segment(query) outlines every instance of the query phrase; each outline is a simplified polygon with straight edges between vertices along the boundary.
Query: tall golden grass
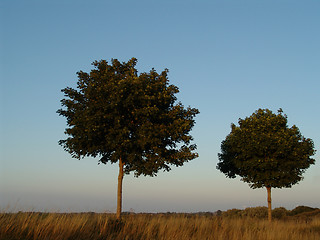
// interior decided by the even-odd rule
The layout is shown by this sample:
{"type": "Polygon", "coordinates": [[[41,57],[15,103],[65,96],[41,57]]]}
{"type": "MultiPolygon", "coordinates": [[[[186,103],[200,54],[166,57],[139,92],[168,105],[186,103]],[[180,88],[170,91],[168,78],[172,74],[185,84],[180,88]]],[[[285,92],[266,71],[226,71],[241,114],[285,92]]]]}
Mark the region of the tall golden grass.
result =
{"type": "Polygon", "coordinates": [[[234,240],[315,240],[320,240],[320,220],[319,216],[311,219],[298,219],[274,220],[271,224],[266,220],[248,217],[242,218],[232,218],[217,216],[213,216],[185,214],[139,214],[125,215],[120,221],[115,219],[114,215],[110,214],[84,213],[73,214],[71,213],[20,213],[0,213],[0,240],[7,240],[19,239],[26,240],[52,240],[100,239],[125,240],[147,239],[158,240],[182,239],[189,240],[194,239],[234,240]]]}

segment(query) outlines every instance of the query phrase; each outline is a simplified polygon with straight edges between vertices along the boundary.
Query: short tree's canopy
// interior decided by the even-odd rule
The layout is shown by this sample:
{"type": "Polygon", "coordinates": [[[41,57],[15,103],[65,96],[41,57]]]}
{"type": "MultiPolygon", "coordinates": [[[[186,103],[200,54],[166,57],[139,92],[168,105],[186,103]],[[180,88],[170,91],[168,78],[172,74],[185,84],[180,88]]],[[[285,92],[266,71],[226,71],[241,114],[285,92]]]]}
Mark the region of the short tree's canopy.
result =
{"type": "Polygon", "coordinates": [[[231,132],[221,144],[221,153],[218,154],[219,160],[217,168],[228,177],[233,178],[240,175],[242,181],[249,183],[252,188],[271,187],[279,188],[286,187],[290,187],[303,179],[302,175],[309,166],[316,161],[310,157],[315,154],[313,142],[311,139],[303,138],[297,126],[288,127],[287,122],[287,116],[283,114],[281,108],[276,115],[267,109],[259,109],[249,117],[238,121],[239,127],[232,123],[231,132]]]}
{"type": "Polygon", "coordinates": [[[69,87],[61,90],[67,98],[60,100],[64,108],[57,111],[60,115],[66,117],[68,127],[65,132],[70,137],[58,143],[74,157],[79,159],[86,156],[99,157],[101,163],[115,163],[121,158],[125,165],[125,172],[134,171],[135,175],[154,175],[161,169],[170,170],[169,165],[181,166],[185,162],[198,157],[194,151],[197,145],[191,144],[192,138],[190,132],[195,123],[194,116],[200,112],[194,108],[186,108],[180,103],[176,103],[176,95],[179,91],[177,87],[169,84],[167,76],[168,69],[159,74],[153,69],[148,73],[143,73],[139,75],[135,67],[137,60],[133,58],[126,63],[113,59],[111,64],[104,60],[94,62],[95,69],[88,73],[80,71],[78,75],[77,90],[69,87]]]}

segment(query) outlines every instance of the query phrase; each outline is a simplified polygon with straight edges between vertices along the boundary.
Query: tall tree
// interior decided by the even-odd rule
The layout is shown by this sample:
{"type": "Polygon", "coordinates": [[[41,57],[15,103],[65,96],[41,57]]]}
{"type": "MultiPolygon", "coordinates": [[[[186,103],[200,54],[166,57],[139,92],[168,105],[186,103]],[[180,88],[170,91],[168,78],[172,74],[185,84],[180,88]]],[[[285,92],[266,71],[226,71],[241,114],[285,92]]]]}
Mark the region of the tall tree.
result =
{"type": "Polygon", "coordinates": [[[240,176],[242,181],[247,182],[251,188],[267,188],[268,213],[268,218],[271,222],[271,188],[289,188],[303,179],[302,175],[308,167],[316,161],[310,157],[315,154],[314,145],[312,140],[302,136],[299,130],[295,125],[289,128],[287,124],[287,117],[280,108],[276,115],[267,109],[259,109],[249,117],[238,121],[239,126],[231,124],[231,132],[221,144],[221,153],[218,154],[219,162],[217,165],[217,169],[224,173],[228,178],[235,178],[236,175],[240,176]]]}
{"type": "Polygon", "coordinates": [[[117,217],[120,218],[122,207],[122,183],[124,174],[134,172],[135,176],[146,175],[155,176],[159,170],[170,171],[170,165],[181,166],[186,162],[197,157],[196,145],[191,143],[193,139],[190,132],[195,123],[194,118],[199,112],[197,108],[185,108],[180,102],[176,103],[176,95],[179,91],[177,87],[169,84],[167,68],[159,74],[153,69],[148,73],[138,74],[136,67],[137,59],[133,58],[126,62],[120,62],[113,58],[110,65],[104,60],[93,62],[94,69],[87,73],[82,71],[78,72],[77,90],[69,87],[61,89],[66,98],[60,100],[63,108],[58,110],[58,114],[66,118],[68,127],[65,131],[69,138],[60,140],[59,144],[75,158],[80,159],[87,156],[98,157],[100,163],[119,163],[117,206],[117,217]]]}

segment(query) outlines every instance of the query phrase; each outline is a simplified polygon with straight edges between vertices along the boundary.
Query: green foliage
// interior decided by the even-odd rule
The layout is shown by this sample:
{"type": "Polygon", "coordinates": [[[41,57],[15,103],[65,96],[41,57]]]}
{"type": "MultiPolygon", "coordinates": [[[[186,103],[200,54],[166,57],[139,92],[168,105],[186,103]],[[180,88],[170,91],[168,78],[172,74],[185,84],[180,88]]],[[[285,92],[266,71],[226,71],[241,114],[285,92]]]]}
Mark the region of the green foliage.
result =
{"type": "Polygon", "coordinates": [[[283,207],[278,207],[280,208],[276,208],[272,210],[272,214],[273,218],[280,219],[282,219],[289,215],[290,212],[286,209],[283,207]]]}
{"type": "Polygon", "coordinates": [[[297,215],[302,213],[311,212],[317,210],[317,208],[314,208],[306,206],[299,206],[297,207],[292,210],[291,210],[289,214],[292,216],[297,215]]]}
{"type": "MultiPolygon", "coordinates": [[[[231,209],[220,213],[221,216],[229,218],[245,218],[247,217],[252,218],[265,219],[268,215],[268,208],[266,207],[249,207],[251,208],[246,208],[242,210],[238,209],[231,209]]],[[[300,215],[304,213],[310,213],[315,212],[313,213],[318,214],[317,210],[319,210],[320,209],[304,206],[299,206],[294,209],[290,211],[283,207],[279,207],[272,210],[272,214],[273,218],[278,219],[287,219],[287,217],[292,216],[300,215]]]]}
{"type": "Polygon", "coordinates": [[[243,210],[242,215],[244,217],[258,218],[263,219],[267,217],[268,215],[268,208],[266,207],[250,207],[252,208],[247,208],[243,210]]]}
{"type": "Polygon", "coordinates": [[[239,126],[231,124],[231,132],[221,144],[221,153],[218,154],[219,158],[219,162],[217,168],[228,177],[233,178],[239,175],[242,181],[249,183],[251,188],[272,187],[279,188],[286,187],[290,187],[303,179],[302,175],[309,166],[316,161],[310,157],[315,154],[314,146],[312,140],[302,136],[299,130],[295,125],[289,128],[287,124],[287,116],[283,114],[281,108],[276,115],[267,109],[259,109],[249,117],[238,121],[239,126]]]}
{"type": "Polygon", "coordinates": [[[242,211],[244,210],[236,209],[230,209],[228,210],[221,213],[223,214],[221,214],[223,217],[234,218],[242,217],[242,211]]]}
{"type": "Polygon", "coordinates": [[[59,144],[75,158],[79,159],[86,156],[99,157],[101,163],[115,163],[121,158],[124,164],[126,174],[132,171],[137,175],[154,175],[161,169],[169,171],[170,165],[181,166],[185,162],[193,159],[199,156],[194,151],[197,145],[191,144],[192,137],[189,133],[195,124],[194,117],[200,112],[194,108],[186,108],[180,103],[176,103],[176,95],[179,91],[177,87],[169,84],[166,70],[159,74],[153,69],[148,73],[143,73],[139,75],[135,67],[137,60],[133,58],[127,62],[122,63],[115,59],[109,64],[104,60],[93,62],[95,68],[88,73],[82,71],[78,72],[77,90],[69,87],[61,89],[66,98],[61,100],[63,108],[56,112],[66,118],[68,127],[65,132],[69,137],[64,140],[60,140],[59,144]]]}
{"type": "Polygon", "coordinates": [[[236,218],[246,218],[246,217],[263,219],[264,217],[265,219],[268,214],[268,209],[265,207],[251,207],[243,210],[237,209],[231,209],[221,213],[223,217],[236,218]]]}

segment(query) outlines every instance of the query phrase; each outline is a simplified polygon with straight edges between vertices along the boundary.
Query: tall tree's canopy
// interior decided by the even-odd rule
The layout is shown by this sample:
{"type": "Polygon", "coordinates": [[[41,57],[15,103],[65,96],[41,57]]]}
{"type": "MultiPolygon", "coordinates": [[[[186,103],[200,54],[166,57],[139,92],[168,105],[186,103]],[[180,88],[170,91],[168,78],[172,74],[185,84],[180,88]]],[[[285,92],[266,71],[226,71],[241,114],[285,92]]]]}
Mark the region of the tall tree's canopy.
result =
{"type": "Polygon", "coordinates": [[[121,158],[125,165],[125,172],[134,171],[135,175],[154,175],[161,169],[170,170],[169,164],[180,166],[185,162],[198,157],[194,151],[197,145],[191,144],[192,139],[190,132],[195,123],[194,116],[200,112],[194,108],[186,108],[180,103],[176,103],[176,95],[179,91],[177,87],[169,84],[167,76],[168,69],[159,74],[153,69],[148,73],[143,73],[139,75],[135,67],[138,60],[133,58],[127,62],[122,63],[115,59],[109,64],[104,60],[93,62],[95,67],[89,74],[83,71],[78,72],[77,90],[69,87],[61,90],[67,98],[60,100],[64,108],[57,111],[60,115],[66,117],[68,127],[65,132],[69,137],[58,142],[74,157],[79,158],[87,156],[99,157],[102,163],[115,163],[121,158]]]}
{"type": "Polygon", "coordinates": [[[313,141],[302,136],[299,130],[295,125],[289,128],[287,124],[287,116],[283,114],[281,108],[276,115],[267,109],[259,109],[249,117],[238,121],[239,126],[231,124],[231,132],[221,144],[221,153],[218,154],[219,160],[217,168],[228,177],[233,178],[239,175],[243,181],[249,183],[252,188],[271,187],[279,188],[286,187],[290,187],[303,179],[302,175],[309,166],[316,161],[310,157],[315,154],[313,141]]]}

